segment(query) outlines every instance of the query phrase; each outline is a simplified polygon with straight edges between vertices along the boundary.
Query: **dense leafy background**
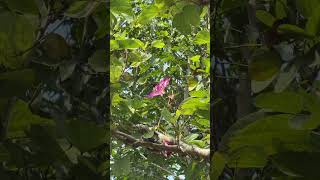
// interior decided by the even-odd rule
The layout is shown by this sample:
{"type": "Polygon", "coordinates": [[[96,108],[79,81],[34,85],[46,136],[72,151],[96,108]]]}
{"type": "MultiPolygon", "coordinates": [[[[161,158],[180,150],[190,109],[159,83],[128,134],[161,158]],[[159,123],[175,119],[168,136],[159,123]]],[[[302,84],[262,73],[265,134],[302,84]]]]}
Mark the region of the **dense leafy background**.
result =
{"type": "MultiPolygon", "coordinates": [[[[143,124],[154,130],[160,131],[189,144],[204,148],[209,148],[210,138],[209,103],[209,72],[210,68],[209,51],[209,17],[208,4],[199,4],[201,2],[157,0],[125,0],[121,1],[113,0],[111,4],[111,62],[110,73],[112,105],[111,111],[112,121],[111,128],[121,130],[137,138],[153,136],[152,131],[146,134],[137,133],[133,128],[138,124],[143,124]],[[157,96],[149,99],[145,98],[159,81],[166,77],[171,77],[170,82],[166,89],[166,93],[162,96],[157,96]]],[[[199,157],[182,156],[176,153],[166,159],[163,154],[141,147],[133,147],[112,136],[111,174],[113,179],[144,179],[148,178],[157,179],[175,178],[196,179],[209,179],[209,162],[199,157]]]]}
{"type": "Polygon", "coordinates": [[[0,0],[0,118],[1,122],[0,167],[0,179],[104,179],[109,177],[109,168],[113,179],[175,178],[196,179],[207,179],[209,174],[208,161],[199,157],[183,156],[175,153],[166,159],[161,153],[140,147],[132,146],[112,136],[110,145],[108,124],[113,129],[121,130],[137,138],[147,138],[152,136],[152,131],[142,134],[134,130],[135,125],[141,124],[170,135],[189,144],[208,149],[211,140],[213,149],[211,165],[211,179],[319,179],[319,102],[319,27],[320,17],[318,0],[249,0],[217,0],[212,2],[211,15],[208,14],[208,1],[132,0],[112,0],[110,18],[106,1],[58,0],[0,0]],[[164,95],[148,99],[144,98],[163,77],[170,77],[171,81],[164,95]],[[209,46],[211,38],[211,70],[213,90],[209,93],[209,77],[210,73],[209,46]],[[211,111],[212,123],[210,135],[209,110],[209,94],[214,98],[211,111]],[[112,101],[110,125],[108,121],[108,101],[112,101]],[[111,56],[107,55],[109,31],[111,56]],[[111,80],[110,96],[106,78],[111,80]],[[213,33],[209,36],[209,24],[213,33]],[[111,167],[107,160],[111,156],[111,167]],[[109,145],[113,148],[109,155],[109,145]]]}
{"type": "Polygon", "coordinates": [[[106,78],[107,70],[107,55],[108,13],[106,1],[87,1],[69,0],[65,1],[37,0],[0,0],[0,17],[1,21],[0,32],[0,110],[1,129],[0,158],[1,163],[0,170],[0,179],[105,179],[109,176],[108,171],[109,165],[108,130],[106,122],[108,111],[108,91],[106,78]]]}
{"type": "Polygon", "coordinates": [[[320,0],[296,0],[292,1],[282,0],[264,1],[260,0],[250,1],[240,1],[224,0],[215,2],[214,20],[216,25],[212,39],[214,43],[213,57],[215,78],[214,97],[219,98],[223,101],[214,105],[215,112],[220,109],[227,109],[215,115],[215,122],[223,132],[214,134],[222,138],[218,150],[214,153],[212,161],[212,179],[230,179],[234,178],[239,179],[293,179],[319,179],[320,173],[315,169],[320,165],[319,158],[319,126],[320,122],[319,109],[319,23],[320,14],[317,8],[320,6],[320,0]]]}

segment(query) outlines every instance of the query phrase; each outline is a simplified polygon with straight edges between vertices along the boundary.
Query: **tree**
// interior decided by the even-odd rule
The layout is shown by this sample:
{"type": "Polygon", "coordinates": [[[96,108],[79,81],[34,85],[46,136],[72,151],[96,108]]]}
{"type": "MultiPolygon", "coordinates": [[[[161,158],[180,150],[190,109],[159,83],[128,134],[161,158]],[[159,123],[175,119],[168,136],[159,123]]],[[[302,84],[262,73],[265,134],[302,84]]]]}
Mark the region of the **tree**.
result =
{"type": "Polygon", "coordinates": [[[139,179],[150,178],[157,179],[185,177],[187,179],[208,179],[210,154],[209,91],[209,72],[210,68],[209,53],[209,23],[208,4],[202,4],[196,1],[174,1],[158,0],[154,1],[142,0],[129,0],[119,1],[113,0],[111,4],[111,57],[110,66],[111,98],[111,120],[112,147],[111,160],[111,174],[114,179],[126,178],[131,179],[139,179]]]}
{"type": "Polygon", "coordinates": [[[315,167],[319,166],[318,130],[319,122],[318,110],[319,106],[318,84],[319,60],[318,54],[319,44],[319,13],[316,9],[320,4],[318,0],[304,0],[288,1],[284,0],[264,1],[256,0],[242,1],[223,0],[225,1],[214,1],[213,15],[214,33],[211,37],[215,45],[213,50],[214,98],[220,98],[222,102],[214,104],[214,110],[212,115],[214,127],[221,130],[214,135],[219,141],[212,160],[212,171],[211,178],[216,179],[228,179],[232,178],[243,179],[319,179],[319,174],[315,167]]]}
{"type": "Polygon", "coordinates": [[[0,34],[0,85],[1,139],[0,150],[1,158],[0,179],[104,179],[109,176],[108,147],[108,129],[106,125],[106,118],[108,114],[108,90],[106,76],[108,74],[107,57],[108,38],[109,28],[107,1],[85,1],[69,0],[65,1],[59,0],[55,1],[47,0],[1,0],[0,5],[0,17],[1,21],[0,34]]]}

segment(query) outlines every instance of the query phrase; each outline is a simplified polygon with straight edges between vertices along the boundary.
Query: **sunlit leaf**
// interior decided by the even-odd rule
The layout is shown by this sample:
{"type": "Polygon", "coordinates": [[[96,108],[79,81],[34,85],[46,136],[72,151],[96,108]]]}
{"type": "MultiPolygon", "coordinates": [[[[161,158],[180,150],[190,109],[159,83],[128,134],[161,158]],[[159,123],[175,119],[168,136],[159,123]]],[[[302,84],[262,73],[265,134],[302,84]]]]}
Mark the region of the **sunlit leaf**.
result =
{"type": "Polygon", "coordinates": [[[195,44],[205,44],[210,43],[210,35],[209,31],[199,31],[194,40],[195,44]]]}
{"type": "Polygon", "coordinates": [[[152,5],[148,7],[143,9],[143,10],[138,19],[138,22],[142,24],[146,24],[147,23],[153,18],[159,14],[160,10],[157,6],[153,5],[152,5]]]}
{"type": "Polygon", "coordinates": [[[174,19],[173,20],[173,27],[177,28],[182,34],[190,34],[191,32],[191,27],[199,25],[200,21],[200,10],[198,6],[194,5],[188,5],[184,7],[182,12],[175,15],[174,19]]]}
{"type": "Polygon", "coordinates": [[[161,40],[157,40],[153,41],[151,45],[156,48],[160,48],[160,49],[164,47],[165,45],[163,41],[161,40]]]}

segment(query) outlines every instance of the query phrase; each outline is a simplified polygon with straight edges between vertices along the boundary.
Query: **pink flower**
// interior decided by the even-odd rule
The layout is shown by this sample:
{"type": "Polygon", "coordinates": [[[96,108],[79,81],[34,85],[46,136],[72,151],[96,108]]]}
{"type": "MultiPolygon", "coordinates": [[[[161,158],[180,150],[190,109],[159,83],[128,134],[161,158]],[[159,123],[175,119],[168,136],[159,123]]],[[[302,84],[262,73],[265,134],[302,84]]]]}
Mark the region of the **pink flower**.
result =
{"type": "Polygon", "coordinates": [[[171,78],[165,78],[161,80],[160,81],[153,89],[151,93],[146,96],[148,98],[150,98],[161,95],[162,96],[165,92],[165,87],[168,86],[170,79],[171,78]]]}

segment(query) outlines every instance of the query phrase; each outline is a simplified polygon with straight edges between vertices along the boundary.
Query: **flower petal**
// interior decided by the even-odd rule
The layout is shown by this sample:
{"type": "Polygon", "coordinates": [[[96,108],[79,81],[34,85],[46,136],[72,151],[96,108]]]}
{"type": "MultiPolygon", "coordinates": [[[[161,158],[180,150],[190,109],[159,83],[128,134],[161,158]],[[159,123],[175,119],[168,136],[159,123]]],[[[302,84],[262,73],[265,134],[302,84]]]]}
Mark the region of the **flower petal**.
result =
{"type": "Polygon", "coordinates": [[[161,80],[160,81],[153,89],[154,90],[145,97],[150,98],[161,95],[162,96],[165,92],[165,87],[168,86],[170,79],[171,78],[165,78],[161,80]]]}

